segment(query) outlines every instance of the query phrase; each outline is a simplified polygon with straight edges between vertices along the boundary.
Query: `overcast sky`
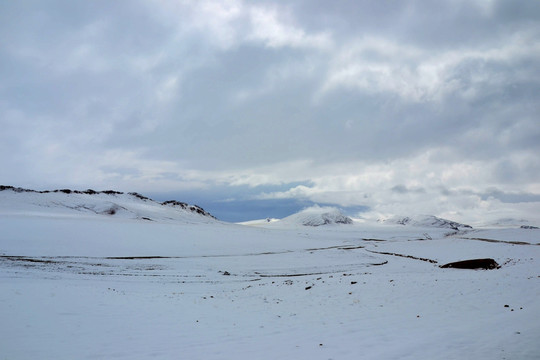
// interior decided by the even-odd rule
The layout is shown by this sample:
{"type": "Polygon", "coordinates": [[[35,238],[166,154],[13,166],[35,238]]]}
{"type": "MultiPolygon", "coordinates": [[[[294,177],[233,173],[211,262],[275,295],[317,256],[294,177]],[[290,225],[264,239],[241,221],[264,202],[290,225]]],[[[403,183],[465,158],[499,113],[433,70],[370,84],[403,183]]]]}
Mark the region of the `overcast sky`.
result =
{"type": "Polygon", "coordinates": [[[123,1],[0,1],[0,180],[1,184],[43,189],[65,187],[136,191],[157,196],[180,195],[178,200],[205,199],[215,212],[244,203],[246,210],[227,220],[247,220],[260,212],[249,213],[247,203],[264,207],[269,216],[282,215],[293,204],[321,203],[365,211],[360,216],[386,216],[394,214],[432,214],[469,222],[508,217],[540,221],[540,1],[525,0],[385,1],[207,1],[199,0],[123,1]]]}

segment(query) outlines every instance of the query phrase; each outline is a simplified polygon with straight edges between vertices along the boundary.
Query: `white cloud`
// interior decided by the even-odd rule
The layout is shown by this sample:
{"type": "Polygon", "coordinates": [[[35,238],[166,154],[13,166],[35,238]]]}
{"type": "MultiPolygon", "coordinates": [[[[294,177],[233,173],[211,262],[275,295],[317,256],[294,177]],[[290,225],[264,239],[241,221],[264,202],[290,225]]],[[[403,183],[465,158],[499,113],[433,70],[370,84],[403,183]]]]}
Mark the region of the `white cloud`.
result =
{"type": "Polygon", "coordinates": [[[535,39],[539,33],[533,30],[513,33],[493,44],[478,48],[460,48],[449,50],[435,50],[375,37],[365,37],[352,43],[345,43],[330,62],[330,68],[325,81],[320,90],[318,97],[341,87],[359,90],[368,93],[386,93],[395,94],[409,101],[421,102],[428,101],[441,101],[444,97],[454,93],[470,97],[474,97],[480,91],[479,84],[490,86],[503,86],[511,80],[516,81],[522,80],[527,72],[521,74],[517,71],[511,74],[503,73],[498,74],[485,69],[484,64],[496,64],[513,65],[525,59],[536,61],[540,60],[540,45],[535,39]],[[462,67],[475,62],[482,64],[474,68],[474,72],[462,78],[455,73],[462,67]]]}
{"type": "Polygon", "coordinates": [[[222,50],[226,50],[247,42],[261,43],[271,48],[289,47],[310,48],[327,48],[332,43],[328,33],[324,32],[309,34],[294,22],[294,17],[285,4],[279,4],[267,5],[237,0],[216,1],[198,0],[196,1],[157,1],[158,7],[163,17],[167,18],[171,22],[177,22],[176,27],[183,36],[188,36],[194,32],[199,32],[205,36],[208,41],[222,50]]]}
{"type": "MultiPolygon", "coordinates": [[[[258,199],[306,199],[318,203],[336,204],[340,206],[369,206],[374,216],[382,216],[414,214],[431,214],[449,217],[456,220],[481,222],[486,219],[491,219],[501,214],[492,210],[498,207],[510,209],[521,217],[540,221],[534,213],[525,213],[527,209],[540,209],[540,202],[516,204],[503,204],[496,198],[483,199],[481,195],[493,188],[506,192],[519,192],[521,187],[498,182],[495,174],[500,161],[523,162],[527,159],[494,159],[490,161],[468,161],[463,159],[450,163],[438,163],[433,160],[435,149],[427,153],[410,158],[392,161],[384,164],[350,163],[327,165],[323,168],[301,169],[301,173],[307,174],[313,185],[299,185],[285,191],[259,194],[258,199]]],[[[522,189],[536,194],[537,186],[522,189]]]]}
{"type": "Polygon", "coordinates": [[[286,23],[280,19],[283,9],[260,7],[252,7],[250,10],[251,33],[247,36],[247,39],[259,40],[264,42],[268,47],[277,48],[287,46],[293,47],[325,49],[331,47],[331,40],[328,33],[308,34],[299,27],[286,23]]]}

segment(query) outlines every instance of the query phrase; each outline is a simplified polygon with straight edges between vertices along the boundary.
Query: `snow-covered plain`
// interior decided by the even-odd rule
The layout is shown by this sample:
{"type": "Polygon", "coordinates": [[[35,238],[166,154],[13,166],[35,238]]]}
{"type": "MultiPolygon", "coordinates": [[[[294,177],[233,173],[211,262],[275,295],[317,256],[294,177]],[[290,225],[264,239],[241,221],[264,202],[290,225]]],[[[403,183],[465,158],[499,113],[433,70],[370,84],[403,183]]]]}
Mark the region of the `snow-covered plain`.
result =
{"type": "Polygon", "coordinates": [[[540,359],[540,230],[511,228],[453,230],[447,228],[361,223],[305,227],[292,221],[252,222],[251,226],[223,223],[198,213],[123,194],[80,194],[16,192],[9,190],[0,191],[0,359],[277,359],[540,359]],[[494,270],[442,269],[438,266],[451,261],[491,257],[502,267],[494,270]]]}

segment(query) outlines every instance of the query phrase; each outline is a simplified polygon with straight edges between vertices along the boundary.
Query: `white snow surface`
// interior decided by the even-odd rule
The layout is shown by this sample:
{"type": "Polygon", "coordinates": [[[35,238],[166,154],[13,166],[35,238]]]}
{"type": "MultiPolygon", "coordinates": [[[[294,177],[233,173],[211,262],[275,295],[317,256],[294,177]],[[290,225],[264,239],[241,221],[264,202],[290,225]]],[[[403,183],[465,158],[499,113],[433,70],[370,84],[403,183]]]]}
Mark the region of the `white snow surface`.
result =
{"type": "Polygon", "coordinates": [[[347,226],[309,227],[274,221],[263,227],[228,224],[176,208],[152,204],[129,196],[87,198],[56,193],[46,200],[35,193],[0,194],[0,359],[375,359],[540,359],[540,301],[540,230],[500,228],[453,231],[443,228],[357,223],[347,226]],[[490,257],[502,266],[495,270],[442,269],[438,266],[451,261],[490,257]],[[126,210],[112,216],[100,214],[113,203],[126,210]],[[70,209],[73,204],[84,204],[91,209],[70,209]]]}

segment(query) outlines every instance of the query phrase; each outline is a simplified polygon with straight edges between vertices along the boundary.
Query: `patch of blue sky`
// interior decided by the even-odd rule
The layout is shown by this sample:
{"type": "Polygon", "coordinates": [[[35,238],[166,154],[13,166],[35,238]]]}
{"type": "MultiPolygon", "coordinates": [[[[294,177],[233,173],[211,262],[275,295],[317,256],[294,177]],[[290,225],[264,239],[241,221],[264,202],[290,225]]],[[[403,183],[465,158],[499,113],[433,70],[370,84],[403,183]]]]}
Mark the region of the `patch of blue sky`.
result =
{"type": "MultiPolygon", "coordinates": [[[[310,182],[295,182],[278,185],[250,187],[246,186],[224,186],[205,189],[178,192],[156,193],[150,193],[146,195],[157,201],[176,200],[192,204],[199,205],[222,221],[237,222],[268,218],[284,218],[316,203],[306,199],[291,198],[271,199],[256,199],[257,195],[264,193],[281,192],[300,185],[309,186],[310,182]]],[[[335,206],[341,209],[345,214],[353,216],[359,212],[368,210],[366,206],[343,207],[328,203],[317,203],[321,206],[335,206]]]]}

